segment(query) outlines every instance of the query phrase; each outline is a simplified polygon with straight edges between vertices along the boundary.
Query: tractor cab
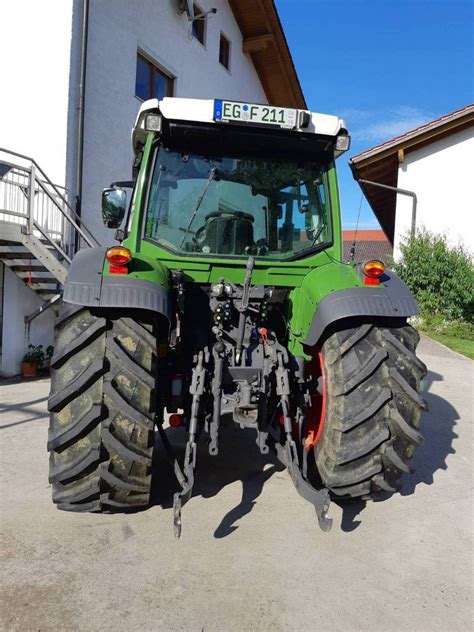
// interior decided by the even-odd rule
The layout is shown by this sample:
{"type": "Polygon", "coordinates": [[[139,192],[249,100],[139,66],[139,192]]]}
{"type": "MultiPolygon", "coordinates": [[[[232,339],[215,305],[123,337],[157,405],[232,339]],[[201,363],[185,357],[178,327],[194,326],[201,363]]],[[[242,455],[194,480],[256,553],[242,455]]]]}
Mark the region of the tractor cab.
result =
{"type": "Polygon", "coordinates": [[[140,163],[149,132],[154,132],[152,168],[144,211],[144,238],[168,252],[186,256],[247,258],[251,255],[268,261],[296,259],[308,256],[331,244],[333,237],[328,177],[335,158],[348,148],[350,140],[343,121],[335,117],[292,109],[215,100],[176,99],[166,98],[160,102],[153,100],[143,103],[132,135],[136,164],[140,163]]]}

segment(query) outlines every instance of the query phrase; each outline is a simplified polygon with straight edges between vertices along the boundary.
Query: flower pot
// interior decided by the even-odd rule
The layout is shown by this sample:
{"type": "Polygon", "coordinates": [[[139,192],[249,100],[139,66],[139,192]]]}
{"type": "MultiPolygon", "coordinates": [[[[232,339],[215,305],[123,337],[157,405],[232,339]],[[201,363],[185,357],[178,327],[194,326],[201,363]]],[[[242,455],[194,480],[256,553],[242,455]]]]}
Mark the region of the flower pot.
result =
{"type": "Polygon", "coordinates": [[[38,371],[38,367],[36,363],[26,362],[22,362],[21,367],[21,371],[22,377],[34,377],[36,376],[38,371]]]}

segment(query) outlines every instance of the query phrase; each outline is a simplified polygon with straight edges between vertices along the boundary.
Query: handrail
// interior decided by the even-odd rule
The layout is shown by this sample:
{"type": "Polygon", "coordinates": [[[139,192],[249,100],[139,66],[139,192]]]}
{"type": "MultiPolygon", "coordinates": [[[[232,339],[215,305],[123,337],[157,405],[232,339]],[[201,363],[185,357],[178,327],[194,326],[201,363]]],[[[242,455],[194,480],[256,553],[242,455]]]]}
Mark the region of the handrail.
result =
{"type": "MultiPolygon", "coordinates": [[[[70,222],[83,238],[90,247],[93,247],[93,243],[91,241],[73,219],[70,218],[64,209],[62,209],[60,205],[56,203],[53,197],[49,191],[43,185],[39,179],[37,182],[44,192],[49,198],[53,202],[64,217],[70,222]]],[[[94,238],[96,245],[100,245],[98,241],[94,238]]]]}
{"type": "MultiPolygon", "coordinates": [[[[13,168],[8,171],[13,175],[24,175],[25,172],[30,174],[31,168],[20,166],[18,164],[14,163],[1,159],[0,164],[7,165],[13,168]]],[[[13,181],[8,179],[4,176],[1,179],[2,182],[9,182],[14,184],[18,184],[13,181]]],[[[55,187],[62,190],[67,191],[67,187],[61,185],[55,184],[55,187]]],[[[0,149],[0,152],[6,150],[0,149]]]]}
{"type": "Polygon", "coordinates": [[[25,324],[28,325],[39,315],[57,303],[63,296],[59,293],[54,295],[37,308],[35,311],[25,317],[24,320],[25,324]]]}
{"type": "Polygon", "coordinates": [[[36,221],[33,221],[33,225],[35,229],[36,229],[43,235],[44,239],[48,241],[61,255],[66,261],[70,264],[72,260],[63,250],[42,228],[36,221]]]}
{"type": "MultiPolygon", "coordinates": [[[[41,174],[44,180],[49,184],[71,213],[75,220],[79,221],[89,236],[97,246],[101,245],[92,233],[83,222],[79,215],[73,210],[68,201],[62,194],[54,183],[49,178],[47,175],[34,159],[21,153],[0,147],[0,153],[3,152],[31,162],[41,174]]],[[[50,198],[63,215],[78,231],[88,244],[90,246],[92,245],[87,238],[85,238],[84,234],[77,224],[73,220],[60,206],[46,190],[44,186],[42,186],[43,190],[47,193],[50,198]]],[[[38,179],[38,183],[42,182],[38,179]]]]}

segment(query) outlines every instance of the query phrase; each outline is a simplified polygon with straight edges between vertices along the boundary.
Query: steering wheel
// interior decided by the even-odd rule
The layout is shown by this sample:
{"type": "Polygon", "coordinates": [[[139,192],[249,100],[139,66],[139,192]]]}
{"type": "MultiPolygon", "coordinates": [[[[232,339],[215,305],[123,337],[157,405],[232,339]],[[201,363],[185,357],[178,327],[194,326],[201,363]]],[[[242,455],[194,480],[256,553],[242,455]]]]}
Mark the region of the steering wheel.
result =
{"type": "Polygon", "coordinates": [[[234,218],[241,219],[245,219],[254,222],[254,216],[248,213],[240,211],[234,211],[236,212],[228,211],[213,211],[205,216],[205,222],[212,218],[216,217],[225,216],[230,216],[234,218]]]}

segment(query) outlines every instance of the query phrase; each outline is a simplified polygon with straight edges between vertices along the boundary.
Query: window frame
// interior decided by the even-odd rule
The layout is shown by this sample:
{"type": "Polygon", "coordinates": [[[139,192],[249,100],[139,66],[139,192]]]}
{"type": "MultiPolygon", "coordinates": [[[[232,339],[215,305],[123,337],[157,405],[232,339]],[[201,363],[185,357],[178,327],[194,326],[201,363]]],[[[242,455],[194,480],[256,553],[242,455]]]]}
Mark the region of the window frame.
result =
{"type": "Polygon", "coordinates": [[[138,58],[141,58],[148,66],[148,95],[146,99],[144,99],[137,94],[137,71],[135,78],[135,87],[134,96],[142,102],[152,98],[158,98],[154,93],[155,81],[155,77],[157,73],[165,77],[168,81],[168,88],[165,97],[172,97],[174,93],[174,87],[175,77],[167,71],[159,64],[154,61],[140,49],[137,49],[136,61],[138,65],[138,58]]]}
{"type": "MultiPolygon", "coordinates": [[[[201,17],[203,18],[193,20],[191,24],[191,30],[192,38],[201,44],[206,49],[207,29],[207,17],[201,17]],[[198,28],[198,30],[202,30],[202,41],[194,32],[195,24],[198,28]]],[[[204,13],[204,11],[197,3],[193,2],[193,15],[200,15],[204,13]]]]}
{"type": "Polygon", "coordinates": [[[229,37],[225,36],[227,35],[221,31],[219,39],[219,64],[226,70],[230,73],[231,65],[231,59],[232,43],[229,37]],[[221,46],[223,40],[227,43],[227,66],[221,60],[221,46]]]}

